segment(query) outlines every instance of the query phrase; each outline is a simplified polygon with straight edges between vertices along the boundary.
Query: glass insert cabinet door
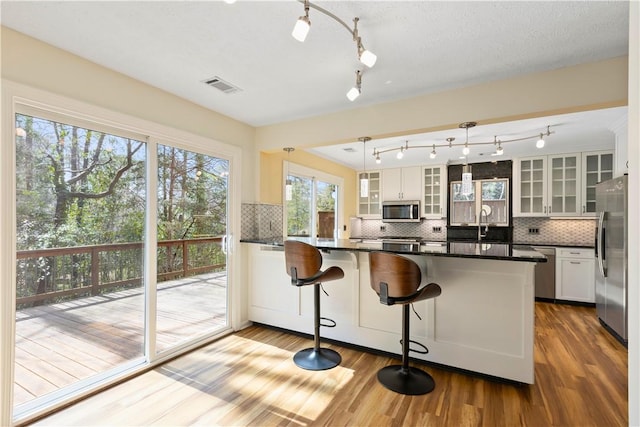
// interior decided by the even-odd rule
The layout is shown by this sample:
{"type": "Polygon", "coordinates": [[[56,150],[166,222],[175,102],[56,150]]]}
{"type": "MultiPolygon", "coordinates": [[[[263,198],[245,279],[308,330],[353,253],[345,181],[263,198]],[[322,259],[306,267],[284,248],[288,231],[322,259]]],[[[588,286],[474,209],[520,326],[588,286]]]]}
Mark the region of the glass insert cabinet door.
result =
{"type": "Polygon", "coordinates": [[[519,201],[520,213],[525,214],[547,214],[547,208],[545,203],[546,197],[546,181],[545,177],[546,171],[546,157],[531,159],[524,159],[520,160],[520,194],[519,201]]]}
{"type": "Polygon", "coordinates": [[[613,178],[613,152],[593,152],[593,153],[583,153],[583,165],[585,182],[583,188],[583,194],[582,213],[596,213],[596,184],[613,178]]]}
{"type": "Polygon", "coordinates": [[[359,216],[376,215],[380,215],[381,213],[380,207],[381,201],[381,172],[362,172],[358,174],[357,192],[358,196],[358,212],[359,216]],[[368,190],[365,195],[361,193],[360,182],[363,179],[368,179],[368,190]]]}
{"type": "Polygon", "coordinates": [[[437,166],[433,167],[423,167],[423,182],[424,194],[422,206],[423,206],[423,215],[426,217],[434,217],[439,218],[445,215],[442,203],[442,179],[441,166],[437,166]]]}
{"type": "Polygon", "coordinates": [[[580,175],[578,154],[577,155],[561,156],[550,157],[550,171],[551,175],[550,184],[550,214],[577,214],[580,212],[579,201],[579,179],[580,175]]]}

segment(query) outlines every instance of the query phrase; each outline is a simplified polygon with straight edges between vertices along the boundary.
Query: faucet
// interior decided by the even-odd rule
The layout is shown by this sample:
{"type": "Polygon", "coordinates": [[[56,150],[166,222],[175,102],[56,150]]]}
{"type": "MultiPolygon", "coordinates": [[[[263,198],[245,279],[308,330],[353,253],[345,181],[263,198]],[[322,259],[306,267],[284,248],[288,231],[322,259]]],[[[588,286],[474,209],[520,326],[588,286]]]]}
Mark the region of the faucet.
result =
{"type": "Polygon", "coordinates": [[[478,241],[481,241],[483,237],[486,237],[489,228],[488,221],[488,213],[486,209],[482,207],[480,214],[478,224],[478,241]],[[485,224],[484,233],[482,230],[482,221],[483,215],[484,214],[485,220],[485,224]]]}

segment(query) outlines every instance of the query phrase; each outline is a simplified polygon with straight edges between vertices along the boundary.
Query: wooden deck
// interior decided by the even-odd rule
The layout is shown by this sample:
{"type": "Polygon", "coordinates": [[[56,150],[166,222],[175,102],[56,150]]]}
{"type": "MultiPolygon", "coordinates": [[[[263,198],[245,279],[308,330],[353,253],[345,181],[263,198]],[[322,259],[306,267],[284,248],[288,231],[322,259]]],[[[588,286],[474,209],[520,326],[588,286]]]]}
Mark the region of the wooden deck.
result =
{"type": "MultiPolygon", "coordinates": [[[[124,291],[20,310],[16,315],[16,336],[14,405],[18,405],[143,356],[144,344],[144,297],[141,287],[124,291]]],[[[226,325],[226,272],[208,273],[158,284],[157,351],[161,351],[198,334],[226,325]]]]}

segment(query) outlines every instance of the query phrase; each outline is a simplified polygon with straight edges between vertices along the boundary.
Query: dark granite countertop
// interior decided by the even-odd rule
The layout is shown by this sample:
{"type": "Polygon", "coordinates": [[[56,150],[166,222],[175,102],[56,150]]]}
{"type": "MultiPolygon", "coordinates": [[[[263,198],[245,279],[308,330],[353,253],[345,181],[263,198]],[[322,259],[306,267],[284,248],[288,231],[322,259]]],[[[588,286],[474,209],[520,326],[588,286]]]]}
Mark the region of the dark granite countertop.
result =
{"type": "MultiPolygon", "coordinates": [[[[385,242],[377,240],[359,239],[341,239],[291,238],[291,240],[303,241],[323,250],[363,251],[367,252],[376,251],[384,251],[402,254],[424,255],[451,257],[533,262],[547,262],[546,257],[528,245],[497,243],[460,242],[416,242],[412,243],[402,242],[385,242]]],[[[255,239],[240,239],[244,243],[252,243],[271,246],[283,246],[283,238],[255,239]]]]}

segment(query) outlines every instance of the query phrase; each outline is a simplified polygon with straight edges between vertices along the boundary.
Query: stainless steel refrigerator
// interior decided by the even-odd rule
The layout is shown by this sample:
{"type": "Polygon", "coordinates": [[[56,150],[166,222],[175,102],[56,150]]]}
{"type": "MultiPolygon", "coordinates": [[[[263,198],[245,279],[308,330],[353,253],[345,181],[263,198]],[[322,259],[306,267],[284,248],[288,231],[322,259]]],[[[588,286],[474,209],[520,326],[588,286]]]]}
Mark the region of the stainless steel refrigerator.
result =
{"type": "Polygon", "coordinates": [[[596,245],[595,289],[597,314],[602,324],[619,340],[623,343],[627,342],[627,317],[628,243],[627,237],[628,199],[628,177],[624,176],[605,181],[596,185],[596,210],[597,214],[596,245]]]}

